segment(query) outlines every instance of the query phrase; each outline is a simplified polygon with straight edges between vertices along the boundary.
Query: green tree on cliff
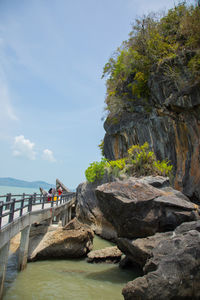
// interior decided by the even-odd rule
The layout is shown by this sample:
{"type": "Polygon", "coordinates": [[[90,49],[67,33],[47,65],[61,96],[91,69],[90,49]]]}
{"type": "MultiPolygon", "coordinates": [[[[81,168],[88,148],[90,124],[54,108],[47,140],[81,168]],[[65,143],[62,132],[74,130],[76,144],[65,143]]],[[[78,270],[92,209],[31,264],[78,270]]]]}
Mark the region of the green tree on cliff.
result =
{"type": "Polygon", "coordinates": [[[191,59],[188,65],[189,78],[194,81],[200,81],[200,7],[192,5],[188,6],[185,1],[168,11],[166,15],[160,18],[155,14],[150,14],[139,19],[136,19],[132,27],[128,40],[123,42],[121,46],[109,60],[105,65],[102,77],[107,76],[107,93],[105,102],[110,120],[117,122],[116,115],[120,115],[123,111],[127,111],[131,112],[134,108],[134,101],[141,101],[142,104],[148,103],[150,93],[148,85],[148,81],[152,66],[156,63],[161,63],[164,59],[176,57],[180,52],[193,50],[196,54],[191,59]]]}

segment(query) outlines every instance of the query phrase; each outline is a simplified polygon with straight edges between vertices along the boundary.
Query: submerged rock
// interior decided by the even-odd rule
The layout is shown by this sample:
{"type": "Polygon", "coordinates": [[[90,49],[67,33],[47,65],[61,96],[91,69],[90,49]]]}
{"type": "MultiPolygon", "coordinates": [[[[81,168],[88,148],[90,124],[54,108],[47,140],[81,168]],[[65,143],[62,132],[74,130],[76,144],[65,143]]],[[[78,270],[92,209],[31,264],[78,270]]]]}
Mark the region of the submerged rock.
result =
{"type": "Polygon", "coordinates": [[[149,236],[154,234],[157,232],[162,232],[169,231],[174,229],[183,222],[195,220],[199,217],[197,210],[197,206],[189,201],[185,196],[181,196],[181,192],[177,197],[175,190],[166,191],[152,186],[134,178],[122,181],[118,181],[104,184],[96,188],[96,194],[100,208],[104,216],[114,227],[117,233],[118,237],[125,237],[130,239],[149,236]]]}
{"type": "Polygon", "coordinates": [[[75,218],[68,223],[65,227],[59,227],[52,231],[47,231],[41,238],[39,242],[37,241],[37,246],[32,239],[29,248],[29,253],[28,260],[30,261],[42,259],[61,258],[77,258],[81,257],[86,256],[88,252],[92,249],[92,246],[94,235],[93,231],[86,225],[82,224],[75,218]]]}
{"type": "Polygon", "coordinates": [[[118,248],[117,246],[112,246],[114,247],[107,247],[103,249],[97,250],[92,251],[87,254],[87,261],[90,263],[98,263],[102,262],[111,263],[117,263],[120,261],[122,254],[122,253],[118,248]]]}

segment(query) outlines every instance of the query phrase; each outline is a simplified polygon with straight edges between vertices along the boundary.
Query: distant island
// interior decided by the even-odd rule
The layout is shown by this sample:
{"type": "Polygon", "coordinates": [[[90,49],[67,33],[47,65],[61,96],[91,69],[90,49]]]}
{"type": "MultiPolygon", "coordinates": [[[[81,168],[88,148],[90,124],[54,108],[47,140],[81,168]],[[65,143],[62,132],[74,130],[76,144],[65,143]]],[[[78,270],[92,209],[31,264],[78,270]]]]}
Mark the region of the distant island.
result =
{"type": "Polygon", "coordinates": [[[0,178],[0,186],[13,186],[18,187],[33,188],[37,188],[42,187],[42,188],[47,190],[51,188],[51,187],[55,187],[55,185],[47,183],[48,182],[40,181],[35,181],[31,182],[17,179],[8,177],[4,177],[6,178],[0,178]]]}

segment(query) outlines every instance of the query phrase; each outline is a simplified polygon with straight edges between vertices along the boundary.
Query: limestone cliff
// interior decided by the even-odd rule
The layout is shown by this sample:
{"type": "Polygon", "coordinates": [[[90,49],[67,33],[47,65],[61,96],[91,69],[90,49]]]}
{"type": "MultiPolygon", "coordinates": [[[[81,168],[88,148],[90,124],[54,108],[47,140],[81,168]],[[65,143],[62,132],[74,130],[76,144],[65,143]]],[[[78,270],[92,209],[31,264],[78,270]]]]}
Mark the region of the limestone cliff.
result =
{"type": "Polygon", "coordinates": [[[150,91],[150,96],[147,102],[140,100],[132,101],[132,112],[123,112],[120,116],[116,116],[119,122],[111,122],[109,116],[105,122],[104,127],[106,132],[104,140],[104,153],[107,159],[117,159],[126,156],[128,148],[134,144],[142,144],[147,141],[159,160],[166,158],[170,160],[174,167],[174,187],[187,195],[191,199],[197,203],[200,199],[200,84],[196,82],[191,83],[190,78],[188,78],[188,62],[195,53],[191,51],[180,54],[175,58],[167,59],[160,64],[154,65],[151,71],[148,83],[150,91]]]}

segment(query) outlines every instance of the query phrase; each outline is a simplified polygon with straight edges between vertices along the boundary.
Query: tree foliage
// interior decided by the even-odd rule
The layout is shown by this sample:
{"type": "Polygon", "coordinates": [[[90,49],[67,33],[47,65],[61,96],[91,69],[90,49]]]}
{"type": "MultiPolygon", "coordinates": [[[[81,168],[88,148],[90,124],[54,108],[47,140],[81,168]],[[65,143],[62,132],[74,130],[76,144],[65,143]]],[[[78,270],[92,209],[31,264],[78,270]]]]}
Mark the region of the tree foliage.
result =
{"type": "MultiPolygon", "coordinates": [[[[176,57],[180,51],[195,50],[200,49],[200,7],[192,5],[188,6],[186,0],[168,11],[166,15],[161,17],[155,14],[150,14],[139,19],[136,19],[132,26],[132,30],[129,35],[129,39],[123,42],[121,46],[108,61],[104,68],[102,77],[108,76],[107,81],[106,109],[112,121],[115,115],[119,115],[124,111],[132,111],[135,99],[143,104],[148,102],[150,92],[148,86],[148,81],[151,70],[153,64],[162,62],[166,58],[176,57]]],[[[199,67],[199,53],[189,63],[188,72],[192,72],[190,77],[194,80],[200,80],[199,67]]]]}

